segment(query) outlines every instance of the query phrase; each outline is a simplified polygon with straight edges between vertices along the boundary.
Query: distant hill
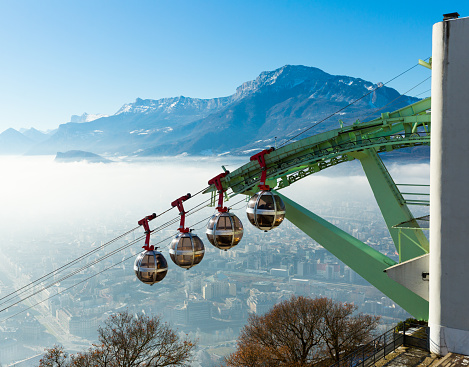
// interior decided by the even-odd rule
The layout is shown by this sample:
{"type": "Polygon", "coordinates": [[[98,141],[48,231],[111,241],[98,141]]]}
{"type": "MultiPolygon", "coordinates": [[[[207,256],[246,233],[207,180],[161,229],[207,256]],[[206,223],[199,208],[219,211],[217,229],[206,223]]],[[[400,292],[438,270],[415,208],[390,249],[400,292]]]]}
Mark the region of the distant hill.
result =
{"type": "Polygon", "coordinates": [[[112,161],[104,158],[96,154],[90,152],[75,150],[71,150],[73,151],[68,151],[63,153],[61,152],[57,152],[55,160],[57,162],[67,163],[68,162],[78,162],[85,161],[91,163],[111,163],[112,161]]]}
{"type": "Polygon", "coordinates": [[[13,128],[9,128],[0,134],[0,154],[7,154],[16,155],[25,153],[29,149],[36,143],[29,138],[13,128]]]}
{"type": "Polygon", "coordinates": [[[42,142],[46,140],[50,137],[50,135],[42,132],[34,128],[29,128],[31,129],[21,129],[20,131],[23,135],[27,137],[32,141],[36,143],[38,143],[42,142]]]}
{"type": "MultiPolygon", "coordinates": [[[[145,156],[187,154],[196,155],[207,155],[227,153],[238,155],[248,154],[253,150],[273,146],[276,136],[279,143],[295,135],[374,89],[377,85],[361,79],[347,76],[332,75],[313,67],[287,65],[274,71],[263,72],[254,80],[243,83],[231,96],[209,99],[200,99],[181,96],[156,100],[138,98],[135,102],[126,104],[112,116],[91,115],[73,116],[73,122],[60,125],[56,132],[46,140],[32,145],[27,154],[54,154],[58,151],[80,150],[109,155],[145,156]]],[[[385,111],[393,111],[419,100],[413,97],[402,96],[394,89],[383,86],[330,119],[304,134],[300,138],[339,127],[338,118],[349,124],[356,119],[371,118],[379,115],[378,109],[385,107],[385,111]]]]}

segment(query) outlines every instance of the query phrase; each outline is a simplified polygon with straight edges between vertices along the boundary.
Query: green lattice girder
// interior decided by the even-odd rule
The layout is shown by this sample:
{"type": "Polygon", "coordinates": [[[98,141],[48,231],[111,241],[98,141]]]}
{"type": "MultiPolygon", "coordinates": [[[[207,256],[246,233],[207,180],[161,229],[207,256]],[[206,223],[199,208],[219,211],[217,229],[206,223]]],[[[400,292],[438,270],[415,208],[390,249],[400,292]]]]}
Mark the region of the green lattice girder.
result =
{"type": "Polygon", "coordinates": [[[360,161],[379,207],[395,246],[398,253],[400,261],[406,261],[425,254],[429,252],[429,244],[426,237],[421,230],[417,230],[419,227],[408,207],[402,195],[381,159],[373,148],[369,148],[359,152],[349,153],[360,161]],[[407,233],[407,236],[399,238],[399,229],[393,227],[401,223],[406,222],[414,220],[414,226],[416,229],[407,233]]]}
{"type": "MultiPolygon", "coordinates": [[[[379,153],[412,146],[430,145],[430,116],[427,112],[430,107],[430,98],[429,98],[391,113],[383,113],[382,117],[365,123],[357,123],[353,125],[329,131],[297,141],[277,149],[265,157],[268,168],[267,175],[271,186],[280,189],[298,180],[323,169],[347,161],[354,160],[348,153],[374,147],[379,153]]],[[[230,187],[235,194],[244,193],[257,184],[261,172],[257,162],[249,162],[231,173],[222,180],[224,187],[230,187]]],[[[213,187],[206,191],[214,191],[213,187]]]]}
{"type": "Polygon", "coordinates": [[[286,218],[301,230],[319,243],[330,252],[378,289],[402,307],[408,312],[418,319],[428,319],[428,302],[403,286],[388,277],[384,271],[387,268],[397,263],[389,258],[318,216],[308,210],[297,203],[278,193],[283,200],[286,206],[286,218]]]}
{"type": "MultiPolygon", "coordinates": [[[[429,145],[431,120],[428,111],[432,103],[429,98],[391,113],[383,113],[381,117],[365,123],[356,122],[351,126],[343,127],[305,138],[282,147],[265,156],[267,167],[267,184],[279,190],[309,175],[331,166],[356,159],[360,160],[379,206],[397,249],[401,260],[407,260],[428,252],[428,243],[424,235],[417,230],[412,238],[401,239],[400,245],[393,226],[413,218],[394,182],[376,152],[381,153],[412,146],[429,145]]],[[[298,227],[409,312],[416,318],[426,318],[428,314],[428,303],[407,289],[387,277],[382,271],[395,262],[321,218],[288,199],[287,216],[298,227]]],[[[261,171],[256,161],[245,164],[222,179],[224,189],[232,188],[232,196],[242,193],[248,195],[257,191],[257,186],[261,171]]],[[[204,192],[215,192],[213,185],[204,192]]]]}

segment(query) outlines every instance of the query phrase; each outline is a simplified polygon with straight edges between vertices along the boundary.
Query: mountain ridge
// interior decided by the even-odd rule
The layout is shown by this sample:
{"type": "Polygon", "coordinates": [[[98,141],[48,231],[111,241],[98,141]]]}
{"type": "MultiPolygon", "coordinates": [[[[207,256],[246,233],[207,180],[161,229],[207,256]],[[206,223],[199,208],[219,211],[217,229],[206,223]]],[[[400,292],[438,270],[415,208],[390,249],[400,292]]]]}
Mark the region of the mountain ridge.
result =
{"type": "MultiPolygon", "coordinates": [[[[87,121],[62,123],[52,137],[29,148],[26,154],[54,154],[58,151],[81,150],[108,155],[140,156],[189,154],[193,155],[230,153],[241,154],[246,151],[273,145],[275,138],[288,139],[358,99],[358,101],[332,118],[309,131],[303,137],[338,127],[338,119],[349,121],[368,115],[385,106],[389,112],[419,100],[413,97],[402,96],[394,89],[349,76],[329,74],[317,68],[300,65],[286,65],[275,70],[262,72],[256,79],[242,83],[231,96],[204,99],[179,96],[155,100],[138,98],[133,102],[124,105],[113,115],[87,121]]],[[[86,120],[88,114],[81,116],[86,120]]]]}

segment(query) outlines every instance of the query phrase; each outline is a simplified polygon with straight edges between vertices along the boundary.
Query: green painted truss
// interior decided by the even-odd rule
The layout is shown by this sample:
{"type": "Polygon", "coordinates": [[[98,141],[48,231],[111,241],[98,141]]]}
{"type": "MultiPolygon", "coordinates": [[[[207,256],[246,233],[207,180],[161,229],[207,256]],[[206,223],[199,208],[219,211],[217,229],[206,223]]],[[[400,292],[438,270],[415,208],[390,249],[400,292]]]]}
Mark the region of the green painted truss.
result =
{"type": "MultiPolygon", "coordinates": [[[[429,112],[432,101],[428,98],[391,113],[383,113],[380,118],[367,122],[356,121],[353,125],[325,132],[285,145],[265,156],[267,167],[267,183],[276,190],[280,190],[310,175],[329,167],[356,159],[360,161],[399,255],[400,261],[406,261],[429,252],[428,240],[418,226],[404,236],[399,236],[399,229],[394,226],[404,222],[415,221],[402,195],[379,156],[382,153],[404,148],[430,144],[431,117],[429,112]]],[[[377,251],[289,199],[282,195],[287,207],[286,216],[291,222],[415,317],[421,319],[428,319],[428,302],[406,288],[387,277],[383,270],[397,263],[377,251]]],[[[254,161],[246,164],[226,176],[222,181],[224,188],[233,190],[229,197],[240,194],[251,195],[256,191],[261,172],[258,162],[254,161]]],[[[215,193],[213,186],[205,191],[215,193]]]]}

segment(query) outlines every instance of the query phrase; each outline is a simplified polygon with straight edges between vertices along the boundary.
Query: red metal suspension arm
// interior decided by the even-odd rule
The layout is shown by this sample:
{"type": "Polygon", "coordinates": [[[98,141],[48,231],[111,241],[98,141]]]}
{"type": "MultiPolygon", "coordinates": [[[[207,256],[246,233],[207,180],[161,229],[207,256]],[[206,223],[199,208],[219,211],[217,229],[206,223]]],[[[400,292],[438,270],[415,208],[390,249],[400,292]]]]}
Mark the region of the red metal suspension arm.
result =
{"type": "Polygon", "coordinates": [[[177,207],[179,211],[180,217],[181,215],[180,221],[180,225],[178,230],[182,233],[187,233],[189,232],[189,228],[185,228],[185,215],[186,213],[183,206],[183,202],[187,200],[192,196],[189,192],[188,194],[183,196],[178,199],[177,199],[171,203],[172,207],[177,207]]]}
{"type": "Polygon", "coordinates": [[[150,240],[150,235],[151,233],[148,222],[156,218],[156,214],[154,213],[138,221],[138,225],[143,225],[145,232],[146,235],[145,244],[142,248],[143,248],[147,251],[151,251],[154,250],[154,245],[150,246],[149,244],[150,240]]]}
{"type": "Polygon", "coordinates": [[[267,170],[267,168],[265,160],[265,156],[275,150],[276,149],[272,147],[269,149],[267,149],[260,152],[250,157],[250,161],[254,161],[257,160],[262,170],[260,180],[258,187],[262,190],[265,191],[269,191],[270,189],[269,185],[265,185],[267,170]]]}
{"type": "Polygon", "coordinates": [[[224,189],[221,182],[221,178],[224,178],[231,172],[227,171],[225,172],[220,174],[216,176],[210,180],[208,182],[209,185],[215,185],[216,188],[219,195],[218,202],[218,204],[216,208],[219,212],[226,212],[228,211],[227,207],[223,207],[223,193],[227,190],[225,189],[224,189]]]}

